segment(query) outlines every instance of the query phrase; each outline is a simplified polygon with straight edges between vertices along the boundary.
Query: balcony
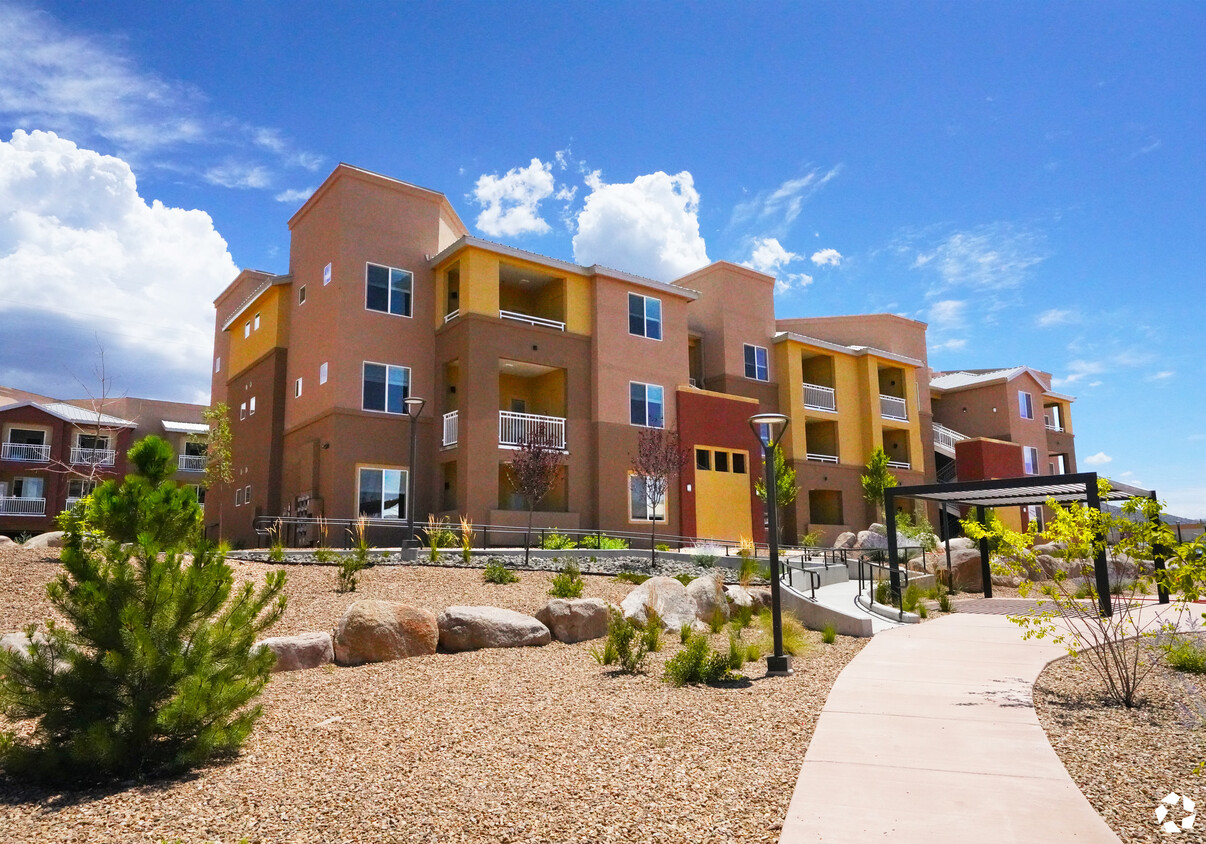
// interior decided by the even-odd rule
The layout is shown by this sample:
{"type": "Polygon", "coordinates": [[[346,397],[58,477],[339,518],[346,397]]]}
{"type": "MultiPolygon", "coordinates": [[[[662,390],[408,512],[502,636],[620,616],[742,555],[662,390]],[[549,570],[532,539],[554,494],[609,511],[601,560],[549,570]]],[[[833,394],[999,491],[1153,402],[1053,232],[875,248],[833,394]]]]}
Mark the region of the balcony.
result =
{"type": "Polygon", "coordinates": [[[112,449],[104,449],[73,447],[70,453],[70,462],[76,465],[80,464],[96,466],[111,466],[115,465],[116,452],[112,449]]]}
{"type": "Polygon", "coordinates": [[[955,447],[956,443],[969,438],[959,433],[940,424],[936,423],[933,426],[934,442],[935,448],[953,457],[955,453],[955,447]]]}
{"type": "Polygon", "coordinates": [[[444,316],[443,321],[446,324],[454,320],[459,317],[460,313],[459,307],[451,311],[444,316]]]}
{"type": "Polygon", "coordinates": [[[0,459],[27,462],[49,462],[50,445],[29,444],[6,442],[0,445],[0,459]]]}
{"type": "Polygon", "coordinates": [[[804,408],[809,409],[836,412],[836,401],[834,388],[805,382],[803,386],[804,392],[804,408]]]}
{"type": "Polygon", "coordinates": [[[23,516],[44,516],[46,502],[45,498],[0,497],[0,515],[23,516]]]}
{"type": "Polygon", "coordinates": [[[553,320],[512,311],[504,310],[499,311],[500,318],[525,323],[534,326],[546,327],[561,331],[565,331],[566,326],[565,322],[553,320]]]}
{"type": "Polygon", "coordinates": [[[74,508],[76,504],[77,504],[84,499],[81,497],[67,497],[65,504],[65,511],[70,511],[74,508]]]}
{"type": "Polygon", "coordinates": [[[907,406],[905,399],[893,396],[880,394],[881,414],[883,418],[901,421],[908,421],[907,406]]]}
{"type": "Polygon", "coordinates": [[[499,411],[499,446],[514,448],[519,447],[521,443],[536,437],[546,438],[554,449],[565,450],[565,419],[560,417],[546,416],[506,411],[499,411]]]}
{"type": "Polygon", "coordinates": [[[442,445],[445,447],[457,446],[459,433],[459,411],[453,411],[443,415],[443,424],[442,445]]]}
{"type": "Polygon", "coordinates": [[[178,471],[187,472],[203,472],[206,467],[206,455],[191,455],[183,454],[178,456],[178,471]]]}
{"type": "Polygon", "coordinates": [[[814,462],[837,464],[839,461],[838,456],[834,455],[808,452],[807,455],[807,461],[814,462]]]}
{"type": "Polygon", "coordinates": [[[888,467],[906,470],[911,470],[911,465],[909,462],[901,461],[895,461],[889,460],[887,463],[888,467]]]}

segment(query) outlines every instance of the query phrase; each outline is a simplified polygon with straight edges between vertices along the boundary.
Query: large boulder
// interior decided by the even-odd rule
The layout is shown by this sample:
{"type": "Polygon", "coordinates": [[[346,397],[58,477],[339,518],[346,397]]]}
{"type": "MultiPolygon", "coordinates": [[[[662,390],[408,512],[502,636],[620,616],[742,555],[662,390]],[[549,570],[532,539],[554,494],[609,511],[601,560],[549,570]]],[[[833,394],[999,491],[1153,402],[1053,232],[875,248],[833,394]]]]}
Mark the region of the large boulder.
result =
{"type": "Polygon", "coordinates": [[[850,549],[854,547],[857,541],[857,534],[847,531],[838,535],[834,541],[833,547],[837,549],[850,549]]]}
{"type": "Polygon", "coordinates": [[[695,626],[697,622],[697,605],[683,584],[676,579],[664,575],[651,578],[633,589],[621,603],[621,609],[625,617],[643,624],[647,621],[646,606],[652,606],[661,618],[664,628],[670,630],[679,630],[684,624],[695,626]]]}
{"type": "Polygon", "coordinates": [[[1033,546],[1033,552],[1037,555],[1047,555],[1055,557],[1061,557],[1066,546],[1061,542],[1052,542],[1033,546]]]}
{"type": "Polygon", "coordinates": [[[882,536],[886,536],[887,532],[887,529],[885,525],[881,523],[873,523],[868,527],[868,531],[876,533],[882,536]]]}
{"type": "Polygon", "coordinates": [[[22,546],[27,549],[56,549],[62,547],[64,531],[54,531],[41,534],[28,539],[22,546]]]}
{"type": "Polygon", "coordinates": [[[868,530],[858,532],[854,548],[858,550],[882,550],[887,549],[888,545],[886,536],[880,533],[868,530]]]}
{"type": "Polygon", "coordinates": [[[770,587],[751,587],[747,590],[753,599],[753,606],[755,613],[763,609],[771,609],[772,603],[772,595],[770,587]]]}
{"type": "Polygon", "coordinates": [[[1140,560],[1123,553],[1111,553],[1108,558],[1108,569],[1111,583],[1122,581],[1135,581],[1139,576],[1141,571],[1154,571],[1154,566],[1150,561],[1140,560]]]}
{"type": "Polygon", "coordinates": [[[3,548],[13,546],[17,544],[13,539],[5,535],[0,535],[0,548],[3,548]]]}
{"type": "Polygon", "coordinates": [[[256,643],[252,649],[266,648],[273,651],[277,658],[272,672],[281,672],[315,668],[333,662],[335,657],[333,640],[329,632],[310,632],[295,635],[267,638],[256,643]]]}
{"type": "Polygon", "coordinates": [[[379,662],[436,653],[439,636],[437,619],[434,613],[397,602],[378,600],[361,600],[353,603],[345,611],[339,622],[334,639],[335,661],[341,665],[358,665],[366,663],[379,662]]]}
{"type": "MultiPolygon", "coordinates": [[[[966,537],[956,537],[949,540],[951,551],[976,549],[978,546],[974,540],[966,537]]],[[[937,550],[945,554],[945,543],[940,541],[937,550]]]]}
{"type": "Polygon", "coordinates": [[[446,609],[438,618],[439,644],[445,651],[456,652],[489,648],[503,648],[546,645],[552,640],[550,630],[539,619],[515,611],[486,606],[454,606],[446,609]]]}
{"type": "Polygon", "coordinates": [[[951,570],[954,587],[960,590],[969,591],[983,591],[983,580],[980,554],[978,550],[970,549],[962,549],[957,551],[951,550],[951,570]]]}
{"type": "Polygon", "coordinates": [[[728,602],[725,596],[723,581],[712,575],[706,575],[694,579],[686,587],[687,592],[696,603],[696,618],[705,623],[710,623],[714,613],[719,612],[722,617],[727,620],[729,616],[728,602]]]}
{"type": "Polygon", "coordinates": [[[725,586],[725,596],[727,600],[731,605],[739,608],[755,606],[755,599],[750,590],[737,584],[725,586]]]}
{"type": "Polygon", "coordinates": [[[573,643],[600,638],[607,635],[609,616],[607,603],[600,598],[556,599],[550,600],[534,617],[548,628],[553,638],[564,643],[573,643]]]}

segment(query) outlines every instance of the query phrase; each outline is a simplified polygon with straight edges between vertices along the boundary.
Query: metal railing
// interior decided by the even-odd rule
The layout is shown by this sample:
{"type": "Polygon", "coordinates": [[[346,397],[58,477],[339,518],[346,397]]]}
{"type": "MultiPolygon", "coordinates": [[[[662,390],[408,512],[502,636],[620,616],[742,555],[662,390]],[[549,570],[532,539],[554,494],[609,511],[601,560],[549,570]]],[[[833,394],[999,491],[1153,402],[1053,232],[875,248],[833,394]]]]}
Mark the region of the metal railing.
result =
{"type": "Polygon", "coordinates": [[[805,382],[803,386],[804,394],[804,408],[836,412],[836,400],[834,388],[805,382]]]}
{"type": "Polygon", "coordinates": [[[565,322],[547,319],[526,314],[504,310],[499,311],[500,318],[526,323],[535,326],[547,327],[562,331],[566,328],[565,322]]]}
{"type": "Polygon", "coordinates": [[[75,464],[82,464],[98,466],[111,466],[115,464],[116,452],[112,449],[104,449],[73,447],[70,452],[70,463],[75,464]]]}
{"type": "Polygon", "coordinates": [[[65,504],[65,510],[69,511],[73,509],[75,505],[83,499],[82,497],[67,497],[65,504]]]}
{"type": "Polygon", "coordinates": [[[444,316],[443,322],[446,324],[460,316],[459,308],[453,310],[444,316]]]}
{"type": "Polygon", "coordinates": [[[458,443],[459,429],[459,411],[452,411],[443,415],[442,445],[445,447],[453,446],[458,443]]]}
{"type": "MultiPolygon", "coordinates": [[[[858,561],[858,586],[859,594],[866,594],[869,605],[875,605],[875,590],[878,582],[889,579],[894,568],[891,564],[874,561],[861,556],[858,561]],[[885,576],[877,577],[873,576],[876,570],[887,572],[885,576]]],[[[907,563],[903,563],[894,569],[901,575],[900,585],[901,595],[908,588],[911,569],[907,568],[907,563]]],[[[887,605],[898,609],[898,619],[903,619],[903,597],[891,596],[898,599],[898,603],[887,605]]],[[[898,549],[898,554],[904,553],[905,558],[909,549],[903,548],[898,549]]]]}
{"type": "Polygon", "coordinates": [[[806,456],[808,461],[812,462],[816,462],[837,464],[839,461],[838,456],[818,453],[813,453],[809,452],[806,456]]]}
{"type": "Polygon", "coordinates": [[[815,593],[820,584],[820,576],[818,572],[803,565],[803,558],[789,558],[785,557],[780,560],[783,573],[786,577],[788,586],[792,589],[796,588],[794,580],[797,572],[807,575],[809,580],[810,598],[815,601],[816,597],[815,593]]]}
{"type": "Polygon", "coordinates": [[[0,515],[31,516],[40,516],[45,515],[45,508],[46,500],[42,498],[10,497],[0,497],[0,515]]]}
{"type": "Polygon", "coordinates": [[[565,449],[565,418],[504,411],[499,411],[499,442],[500,446],[517,447],[532,437],[540,437],[549,441],[555,449],[565,449]]]}
{"type": "Polygon", "coordinates": [[[178,470],[188,472],[201,472],[205,470],[206,466],[206,456],[202,455],[191,455],[183,454],[178,456],[178,470]]]}
{"type": "Polygon", "coordinates": [[[881,412],[881,417],[903,421],[908,421],[907,406],[906,399],[880,394],[881,412]]]}
{"type": "Polygon", "coordinates": [[[889,467],[894,468],[907,470],[911,469],[911,463],[906,461],[896,461],[890,460],[886,463],[889,467]]]}
{"type": "Polygon", "coordinates": [[[17,461],[36,462],[45,462],[49,460],[50,450],[49,444],[42,445],[5,442],[0,447],[0,459],[17,461]]]}
{"type": "Polygon", "coordinates": [[[954,452],[956,443],[968,439],[968,437],[946,427],[938,423],[934,423],[933,430],[935,447],[939,447],[954,452]]]}

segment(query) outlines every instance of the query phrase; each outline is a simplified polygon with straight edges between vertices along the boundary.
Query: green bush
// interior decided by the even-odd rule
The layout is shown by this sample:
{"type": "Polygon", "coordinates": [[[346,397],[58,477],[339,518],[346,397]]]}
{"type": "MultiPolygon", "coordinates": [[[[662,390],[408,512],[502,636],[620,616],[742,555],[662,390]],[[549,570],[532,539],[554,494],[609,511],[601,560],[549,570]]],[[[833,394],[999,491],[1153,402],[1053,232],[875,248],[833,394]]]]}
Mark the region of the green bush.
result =
{"type": "Polygon", "coordinates": [[[724,613],[720,607],[715,607],[709,619],[709,625],[710,629],[713,634],[721,632],[726,623],[726,618],[724,613]]]}
{"type": "Polygon", "coordinates": [[[918,612],[923,595],[922,589],[915,583],[910,583],[906,588],[902,594],[902,609],[907,612],[918,612]]]}
{"type": "Polygon", "coordinates": [[[321,564],[328,564],[332,562],[336,559],[336,554],[329,548],[323,546],[319,546],[314,549],[312,553],[314,560],[321,564]]]}
{"type": "MultiPolygon", "coordinates": [[[[781,614],[783,646],[785,653],[796,656],[804,655],[810,648],[806,630],[799,620],[791,613],[786,611],[781,614]]],[[[764,653],[773,653],[773,618],[770,610],[764,610],[758,615],[759,635],[759,643],[764,653]]]]}
{"type": "Polygon", "coordinates": [[[684,586],[688,585],[695,578],[690,575],[683,573],[673,575],[674,579],[679,580],[684,586]]]}
{"type": "Polygon", "coordinates": [[[739,634],[734,631],[730,631],[729,640],[729,646],[728,665],[729,669],[735,671],[741,668],[745,661],[746,652],[741,643],[739,634]]]}
{"type": "Polygon", "coordinates": [[[362,516],[348,532],[352,542],[352,552],[341,556],[339,560],[339,567],[337,575],[337,591],[341,593],[352,592],[356,590],[359,572],[369,565],[369,546],[367,538],[367,521],[362,516]]]}
{"type": "Polygon", "coordinates": [[[944,613],[949,613],[953,612],[953,606],[949,594],[943,591],[937,598],[939,610],[944,613]]]}
{"type": "Polygon", "coordinates": [[[822,641],[826,644],[835,644],[837,634],[835,626],[831,623],[827,623],[822,630],[822,641]]]}
{"type": "Polygon", "coordinates": [[[671,550],[668,544],[662,543],[657,543],[655,547],[657,551],[664,552],[668,552],[671,550]]]}
{"type": "Polygon", "coordinates": [[[613,606],[609,611],[608,635],[602,651],[595,647],[591,649],[592,656],[602,665],[618,665],[620,670],[626,673],[642,672],[648,651],[646,638],[642,635],[642,631],[613,606]]]}
{"type": "Polygon", "coordinates": [[[694,564],[703,568],[707,568],[711,567],[716,563],[718,558],[715,554],[705,553],[692,554],[692,561],[694,564]]]}
{"type": "Polygon", "coordinates": [[[574,541],[571,537],[555,532],[543,535],[541,547],[546,550],[565,550],[577,547],[574,541]]]}
{"type": "Polygon", "coordinates": [[[570,561],[565,564],[561,571],[553,576],[551,587],[548,594],[557,598],[579,598],[583,594],[585,583],[581,576],[580,568],[574,562],[570,561]]]}
{"type": "Polygon", "coordinates": [[[938,540],[933,528],[924,513],[920,513],[915,516],[903,512],[897,514],[896,520],[898,533],[911,540],[927,552],[936,551],[938,540]]]}
{"type": "Polygon", "coordinates": [[[738,678],[729,668],[729,654],[717,652],[711,646],[707,636],[703,634],[692,634],[683,648],[666,662],[664,672],[665,681],[675,686],[682,686],[690,684],[716,683],[734,680],[738,678]]]}
{"type": "Polygon", "coordinates": [[[886,579],[877,581],[874,592],[874,598],[875,602],[883,604],[891,604],[891,593],[890,580],[886,579]]]}
{"type": "Polygon", "coordinates": [[[760,646],[756,643],[751,643],[746,646],[746,651],[745,656],[746,662],[756,662],[762,658],[763,652],[760,646]]]}
{"type": "Polygon", "coordinates": [[[1173,636],[1164,647],[1168,664],[1177,671],[1199,674],[1206,674],[1206,645],[1196,638],[1189,636],[1173,636]]]}
{"type": "Polygon", "coordinates": [[[753,618],[753,609],[752,605],[747,605],[741,606],[735,605],[730,608],[730,624],[733,629],[739,631],[749,626],[753,618]]]}
{"type": "Polygon", "coordinates": [[[641,574],[629,571],[622,571],[616,575],[614,579],[619,582],[624,582],[639,585],[650,579],[650,575],[641,574]]]}
{"type": "Polygon", "coordinates": [[[664,627],[661,616],[652,605],[646,605],[646,620],[642,626],[638,625],[641,630],[642,644],[648,652],[657,652],[661,650],[662,644],[662,635],[664,627]]]}
{"type": "Polygon", "coordinates": [[[680,644],[686,644],[693,631],[692,623],[685,623],[680,626],[680,644]]]}
{"type": "Polygon", "coordinates": [[[492,560],[488,562],[483,571],[483,582],[504,585],[519,582],[520,578],[500,561],[496,560],[492,560]]]}
{"type": "Polygon", "coordinates": [[[583,549],[606,550],[624,550],[629,548],[629,543],[625,540],[621,538],[611,537],[604,535],[598,536],[594,534],[590,534],[582,537],[578,543],[578,547],[583,549]]]}
{"type": "Polygon", "coordinates": [[[806,548],[814,548],[818,546],[822,535],[819,530],[814,530],[806,533],[799,538],[799,544],[806,548]]]}

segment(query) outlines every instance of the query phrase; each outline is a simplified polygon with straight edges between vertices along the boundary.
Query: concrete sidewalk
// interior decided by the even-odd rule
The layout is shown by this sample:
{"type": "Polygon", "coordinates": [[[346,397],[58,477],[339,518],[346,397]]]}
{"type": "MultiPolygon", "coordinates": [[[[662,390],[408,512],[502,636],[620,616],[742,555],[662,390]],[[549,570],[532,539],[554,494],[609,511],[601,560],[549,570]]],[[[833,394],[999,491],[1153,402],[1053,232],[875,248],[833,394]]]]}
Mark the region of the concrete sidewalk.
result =
{"type": "Polygon", "coordinates": [[[1032,704],[1031,687],[1045,665],[1067,651],[1046,641],[1022,640],[1019,628],[1002,615],[956,614],[933,621],[879,633],[840,674],[822,711],[791,801],[780,840],[781,844],[804,842],[977,842],[1120,842],[1079,791],[1048,742],[1032,704]]]}

